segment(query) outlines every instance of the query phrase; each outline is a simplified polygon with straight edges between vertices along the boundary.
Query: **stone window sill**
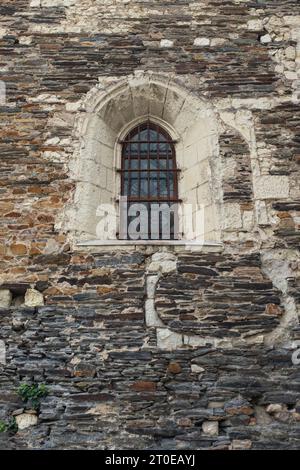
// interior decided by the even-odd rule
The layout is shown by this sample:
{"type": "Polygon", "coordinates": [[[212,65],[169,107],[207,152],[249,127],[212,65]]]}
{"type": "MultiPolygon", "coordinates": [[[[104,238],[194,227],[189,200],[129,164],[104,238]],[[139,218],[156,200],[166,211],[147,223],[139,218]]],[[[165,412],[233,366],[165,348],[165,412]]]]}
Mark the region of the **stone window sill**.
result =
{"type": "Polygon", "coordinates": [[[173,248],[176,251],[188,250],[189,251],[211,251],[215,252],[222,251],[224,247],[222,243],[214,241],[198,241],[176,240],[153,240],[149,241],[143,240],[104,240],[92,239],[94,240],[80,241],[77,243],[77,247],[95,248],[104,249],[108,248],[119,249],[129,248],[132,249],[144,248],[167,247],[173,248]]]}

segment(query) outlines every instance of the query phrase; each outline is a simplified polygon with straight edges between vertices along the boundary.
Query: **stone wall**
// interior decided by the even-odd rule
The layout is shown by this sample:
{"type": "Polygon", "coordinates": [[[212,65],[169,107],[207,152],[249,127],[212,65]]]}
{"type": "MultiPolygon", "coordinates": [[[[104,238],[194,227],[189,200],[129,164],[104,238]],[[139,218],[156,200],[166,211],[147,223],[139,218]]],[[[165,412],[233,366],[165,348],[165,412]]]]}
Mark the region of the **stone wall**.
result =
{"type": "Polygon", "coordinates": [[[202,268],[194,268],[198,279],[183,285],[183,277],[188,270],[190,255],[185,255],[178,266],[179,276],[165,274],[158,293],[158,310],[169,327],[186,335],[197,334],[203,345],[173,347],[174,335],[158,349],[154,327],[146,327],[144,320],[145,281],[144,272],[148,257],[141,254],[99,255],[72,258],[69,267],[56,267],[58,293],[47,294],[47,305],[36,307],[19,306],[1,310],[1,330],[6,349],[6,361],[1,380],[1,413],[3,417],[15,413],[24,415],[24,405],[15,393],[21,380],[28,379],[47,384],[50,394],[42,400],[37,426],[26,428],[7,440],[2,437],[2,447],[35,448],[91,448],[104,449],[123,448],[160,449],[191,448],[296,448],[299,444],[299,368],[291,365],[291,351],[285,347],[266,347],[261,336],[277,326],[281,313],[277,289],[270,290],[270,282],[262,281],[259,258],[252,256],[229,262],[214,255],[196,255],[196,261],[202,268]],[[253,283],[247,299],[245,292],[249,279],[237,282],[235,277],[230,277],[230,303],[225,306],[227,293],[209,287],[207,264],[215,266],[217,260],[221,270],[251,277],[253,283]],[[198,327],[193,321],[194,308],[190,308],[190,295],[201,277],[207,285],[206,293],[209,310],[203,320],[203,304],[197,303],[198,327]],[[173,302],[179,299],[175,316],[179,309],[182,326],[170,323],[170,309],[162,310],[161,296],[163,287],[173,302]],[[242,342],[235,341],[242,333],[248,333],[242,342]],[[213,335],[222,342],[215,347],[213,335]]]}
{"type": "MultiPolygon", "coordinates": [[[[0,78],[6,89],[6,101],[1,98],[0,252],[0,366],[1,370],[0,419],[5,422],[15,416],[19,425],[18,432],[0,433],[1,448],[194,449],[220,448],[287,449],[300,448],[299,365],[292,361],[300,341],[299,314],[299,226],[300,200],[299,177],[299,119],[300,8],[298,1],[228,1],[48,0],[16,0],[0,2],[0,78]],[[194,195],[203,199],[217,195],[215,200],[220,246],[197,253],[163,248],[126,248],[120,251],[78,247],[78,193],[78,185],[83,182],[78,178],[79,158],[82,141],[78,123],[96,95],[123,80],[133,81],[153,74],[183,90],[193,103],[205,102],[215,120],[213,150],[208,157],[212,177],[193,187],[194,195]],[[16,394],[20,383],[33,381],[48,386],[48,396],[42,399],[39,411],[28,409],[16,394]]],[[[188,118],[170,89],[170,106],[164,118],[169,125],[173,115],[188,118]]],[[[114,109],[107,108],[105,116],[127,124],[121,98],[114,109]]],[[[150,112],[158,117],[157,87],[154,94],[141,93],[150,112]]],[[[101,164],[96,174],[102,177],[101,164]]],[[[130,119],[137,117],[134,108],[130,119]]]]}

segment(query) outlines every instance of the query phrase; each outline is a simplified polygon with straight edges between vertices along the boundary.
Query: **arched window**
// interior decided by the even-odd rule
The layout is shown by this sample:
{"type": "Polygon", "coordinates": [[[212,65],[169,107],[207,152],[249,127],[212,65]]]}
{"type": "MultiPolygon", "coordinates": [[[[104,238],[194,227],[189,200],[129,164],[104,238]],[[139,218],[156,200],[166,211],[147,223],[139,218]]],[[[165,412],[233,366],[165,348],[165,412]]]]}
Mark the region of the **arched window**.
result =
{"type": "Polygon", "coordinates": [[[121,182],[121,195],[127,198],[125,230],[123,225],[123,235],[119,238],[134,239],[178,239],[178,233],[178,185],[178,171],[176,163],[175,143],[166,131],[156,124],[148,121],[139,125],[129,132],[122,143],[121,182]]]}

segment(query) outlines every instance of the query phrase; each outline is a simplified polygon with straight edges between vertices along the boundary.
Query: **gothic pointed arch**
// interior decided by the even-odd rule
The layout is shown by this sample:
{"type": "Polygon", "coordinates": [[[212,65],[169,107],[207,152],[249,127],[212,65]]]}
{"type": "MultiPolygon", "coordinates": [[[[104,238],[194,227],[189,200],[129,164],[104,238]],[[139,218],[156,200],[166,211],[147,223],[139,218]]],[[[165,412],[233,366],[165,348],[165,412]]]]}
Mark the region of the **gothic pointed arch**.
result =
{"type": "MultiPolygon", "coordinates": [[[[223,195],[222,190],[222,173],[219,142],[219,128],[217,116],[211,104],[187,90],[171,76],[149,72],[136,74],[120,79],[105,79],[88,94],[77,117],[76,130],[78,144],[73,161],[73,178],[76,184],[74,199],[68,209],[67,230],[72,233],[74,242],[103,238],[106,234],[97,232],[97,225],[99,221],[97,210],[100,204],[114,207],[115,213],[119,215],[118,200],[120,195],[122,162],[122,141],[130,129],[149,120],[167,131],[174,142],[177,165],[181,171],[178,177],[178,197],[182,202],[182,207],[188,207],[189,215],[185,212],[181,215],[182,237],[185,237],[188,231],[192,231],[192,238],[217,242],[221,241],[223,195]],[[201,224],[197,224],[196,207],[203,210],[203,219],[201,224]],[[188,228],[184,225],[188,218],[192,219],[188,228]]],[[[113,238],[117,239],[120,222],[118,218],[113,238]]]]}

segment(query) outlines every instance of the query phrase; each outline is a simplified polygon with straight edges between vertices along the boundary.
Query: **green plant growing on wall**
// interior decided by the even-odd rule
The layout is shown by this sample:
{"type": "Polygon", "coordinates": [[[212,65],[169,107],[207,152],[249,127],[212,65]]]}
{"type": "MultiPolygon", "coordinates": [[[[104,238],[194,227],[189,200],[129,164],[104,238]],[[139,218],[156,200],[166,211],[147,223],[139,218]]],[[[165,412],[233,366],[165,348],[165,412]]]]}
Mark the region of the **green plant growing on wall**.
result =
{"type": "Polygon", "coordinates": [[[0,421],[0,433],[6,432],[7,428],[7,423],[5,421],[1,420],[0,421]]]}
{"type": "Polygon", "coordinates": [[[18,430],[17,422],[16,421],[15,417],[11,417],[8,422],[8,426],[7,431],[13,434],[15,434],[18,430]]]}
{"type": "Polygon", "coordinates": [[[0,433],[2,433],[6,432],[14,434],[18,431],[18,428],[15,417],[12,417],[7,421],[0,420],[0,433]]]}
{"type": "Polygon", "coordinates": [[[19,386],[18,390],[18,394],[24,403],[25,403],[32,408],[36,410],[38,410],[40,406],[41,399],[47,396],[48,392],[47,387],[43,384],[37,385],[39,384],[30,384],[24,383],[19,386]]]}

